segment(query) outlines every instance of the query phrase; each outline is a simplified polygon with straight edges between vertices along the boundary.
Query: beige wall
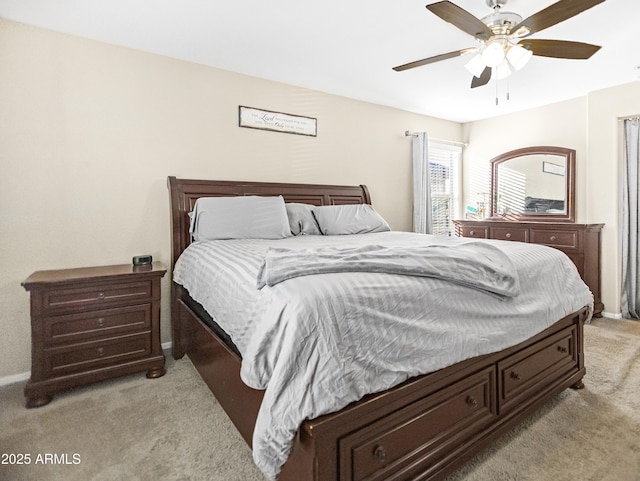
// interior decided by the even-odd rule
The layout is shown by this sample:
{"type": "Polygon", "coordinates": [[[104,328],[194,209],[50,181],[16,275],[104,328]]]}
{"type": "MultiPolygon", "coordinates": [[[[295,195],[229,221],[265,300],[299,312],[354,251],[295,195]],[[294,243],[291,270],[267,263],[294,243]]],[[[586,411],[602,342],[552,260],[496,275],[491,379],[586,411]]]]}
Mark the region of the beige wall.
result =
{"type": "MultiPolygon", "coordinates": [[[[411,228],[410,140],[403,132],[425,130],[439,139],[461,140],[462,125],[455,123],[202,66],[0,20],[0,261],[3,273],[0,279],[0,378],[30,371],[29,295],[19,285],[34,270],[126,263],[136,254],[152,254],[156,260],[169,264],[170,252],[167,176],[197,178],[353,184],[368,184],[375,206],[396,230],[411,228]],[[316,138],[238,128],[238,105],[246,105],[318,118],[318,134],[316,138]]],[[[168,275],[163,281],[162,340],[169,341],[168,275]]]]}
{"type": "Polygon", "coordinates": [[[640,81],[632,83],[591,93],[588,97],[588,116],[587,133],[589,160],[587,172],[588,195],[586,200],[588,212],[587,222],[606,222],[606,227],[603,232],[602,269],[606,274],[602,283],[603,298],[606,312],[620,313],[621,283],[621,267],[619,211],[619,204],[622,158],[621,142],[623,125],[620,118],[640,115],[640,81]],[[607,306],[607,299],[611,300],[607,306]]]}
{"type": "Polygon", "coordinates": [[[526,111],[465,124],[463,128],[463,136],[469,147],[464,150],[463,184],[464,203],[473,204],[481,199],[476,193],[489,191],[490,175],[490,159],[501,153],[518,148],[536,145],[556,145],[576,149],[576,221],[582,223],[603,223],[601,260],[602,270],[601,283],[605,314],[616,316],[620,315],[620,274],[618,222],[618,202],[621,155],[620,146],[620,117],[640,114],[640,81],[591,93],[587,96],[526,111]]]}

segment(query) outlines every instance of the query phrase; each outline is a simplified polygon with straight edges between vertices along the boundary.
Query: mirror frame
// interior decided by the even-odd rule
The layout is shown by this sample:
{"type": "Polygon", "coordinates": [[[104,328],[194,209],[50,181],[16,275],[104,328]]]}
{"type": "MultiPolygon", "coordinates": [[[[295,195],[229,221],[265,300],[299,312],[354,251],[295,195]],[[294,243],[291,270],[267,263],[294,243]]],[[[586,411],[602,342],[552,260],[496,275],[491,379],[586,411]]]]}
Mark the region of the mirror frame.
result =
{"type": "Polygon", "coordinates": [[[502,220],[511,221],[554,222],[575,222],[575,169],[576,151],[568,148],[551,146],[533,146],[514,150],[504,153],[494,158],[490,161],[492,165],[490,215],[493,218],[498,218],[502,220]],[[565,175],[565,192],[566,206],[565,213],[559,214],[513,214],[501,215],[497,213],[497,201],[498,169],[499,165],[513,158],[530,155],[552,155],[564,157],[566,166],[565,175]]]}

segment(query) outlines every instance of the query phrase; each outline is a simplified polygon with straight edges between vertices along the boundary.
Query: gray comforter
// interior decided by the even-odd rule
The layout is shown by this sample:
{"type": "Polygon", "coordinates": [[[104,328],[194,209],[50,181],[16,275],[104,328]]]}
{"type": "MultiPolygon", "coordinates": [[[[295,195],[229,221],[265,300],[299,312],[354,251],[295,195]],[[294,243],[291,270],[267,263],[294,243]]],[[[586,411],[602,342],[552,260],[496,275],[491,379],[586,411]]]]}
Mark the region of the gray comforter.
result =
{"type": "Polygon", "coordinates": [[[331,247],[301,250],[269,248],[259,270],[257,286],[261,288],[267,285],[271,286],[295,277],[311,275],[347,272],[359,272],[380,273],[438,278],[503,296],[514,297],[520,293],[517,273],[512,263],[504,253],[494,246],[483,242],[468,242],[470,243],[441,245],[435,244],[428,244],[416,246],[395,246],[371,245],[352,247],[331,247]]]}
{"type": "Polygon", "coordinates": [[[562,252],[548,247],[523,243],[435,237],[408,233],[387,232],[346,236],[304,236],[273,241],[257,240],[214,241],[192,244],[182,255],[174,268],[174,280],[185,287],[194,299],[201,303],[234,340],[243,357],[241,375],[247,386],[266,390],[254,431],[253,454],[257,466],[270,478],[274,478],[287,458],[295,432],[303,420],[338,410],[369,393],[382,391],[417,375],[437,370],[465,359],[497,351],[526,340],[566,315],[592,303],[592,296],[571,262],[562,252]],[[442,278],[372,272],[331,272],[293,277],[275,282],[259,281],[264,287],[257,289],[258,277],[271,247],[287,251],[271,251],[295,258],[291,250],[338,249],[359,249],[372,244],[384,248],[404,249],[431,246],[465,246],[464,250],[480,244],[480,252],[497,249],[509,259],[503,270],[519,283],[519,294],[506,296],[442,278]]]}

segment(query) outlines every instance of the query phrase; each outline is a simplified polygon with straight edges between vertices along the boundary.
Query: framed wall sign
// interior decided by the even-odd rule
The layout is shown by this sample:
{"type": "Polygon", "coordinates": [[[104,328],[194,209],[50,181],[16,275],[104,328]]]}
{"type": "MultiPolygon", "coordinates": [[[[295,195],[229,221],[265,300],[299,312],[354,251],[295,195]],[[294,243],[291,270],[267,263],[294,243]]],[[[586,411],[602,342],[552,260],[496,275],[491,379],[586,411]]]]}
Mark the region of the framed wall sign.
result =
{"type": "Polygon", "coordinates": [[[557,164],[545,161],[543,161],[543,172],[552,174],[557,175],[564,175],[565,173],[565,167],[562,165],[557,164]]]}
{"type": "Polygon", "coordinates": [[[313,118],[254,108],[243,106],[239,106],[239,126],[242,127],[288,133],[310,136],[317,136],[317,119],[313,118]]]}

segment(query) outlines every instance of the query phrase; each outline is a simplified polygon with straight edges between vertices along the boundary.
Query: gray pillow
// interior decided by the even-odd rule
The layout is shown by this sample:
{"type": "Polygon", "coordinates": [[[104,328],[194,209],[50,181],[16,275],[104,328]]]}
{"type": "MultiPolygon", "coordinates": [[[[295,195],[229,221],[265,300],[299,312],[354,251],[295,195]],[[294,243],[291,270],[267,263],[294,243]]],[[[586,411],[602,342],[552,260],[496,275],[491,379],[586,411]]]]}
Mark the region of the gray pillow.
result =
{"type": "Polygon", "coordinates": [[[312,212],[313,205],[301,203],[286,203],[285,205],[291,232],[294,236],[301,235],[321,235],[318,225],[312,212]]]}
{"type": "Polygon", "coordinates": [[[321,232],[325,235],[334,235],[355,234],[390,231],[390,228],[386,221],[379,215],[371,205],[367,204],[350,204],[346,205],[338,205],[315,207],[313,209],[313,213],[318,223],[321,232]]]}
{"type": "Polygon", "coordinates": [[[195,241],[227,239],[279,239],[291,236],[284,200],[282,196],[272,197],[250,196],[236,196],[232,197],[206,197],[200,198],[196,201],[193,212],[189,213],[191,220],[190,231],[195,241]]]}

